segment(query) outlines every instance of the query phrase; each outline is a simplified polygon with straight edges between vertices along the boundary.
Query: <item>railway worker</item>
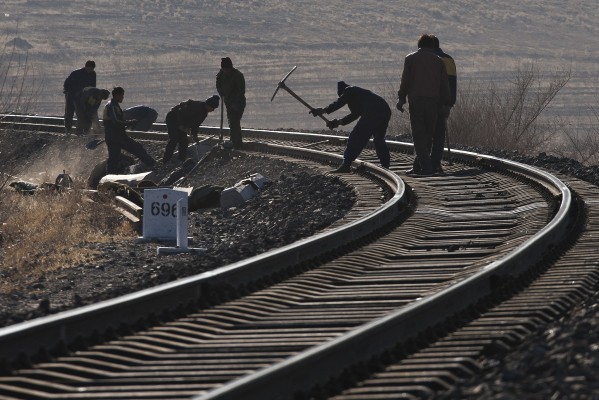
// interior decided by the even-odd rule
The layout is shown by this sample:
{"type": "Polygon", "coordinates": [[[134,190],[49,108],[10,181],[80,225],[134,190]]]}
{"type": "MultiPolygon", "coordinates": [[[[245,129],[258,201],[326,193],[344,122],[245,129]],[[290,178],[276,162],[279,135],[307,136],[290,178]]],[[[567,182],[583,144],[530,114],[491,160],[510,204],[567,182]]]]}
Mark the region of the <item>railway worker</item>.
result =
{"type": "Polygon", "coordinates": [[[172,158],[175,148],[178,144],[178,157],[180,161],[185,161],[187,153],[188,139],[187,135],[190,134],[196,143],[198,140],[197,135],[201,124],[210,112],[219,107],[219,95],[214,95],[205,101],[188,100],[177,105],[168,112],[165,119],[169,139],[167,143],[163,157],[163,162],[166,163],[172,158]]]}
{"type": "Polygon", "coordinates": [[[147,106],[141,105],[137,105],[123,110],[125,120],[135,120],[139,121],[130,129],[137,131],[148,131],[156,120],[158,116],[158,112],[154,109],[147,106]]]}
{"type": "Polygon", "coordinates": [[[410,121],[414,145],[415,155],[413,166],[407,173],[417,175],[432,175],[434,171],[430,155],[440,107],[451,104],[449,85],[445,64],[434,52],[434,40],[429,34],[421,34],[418,40],[418,51],[408,54],[405,58],[396,108],[403,113],[403,106],[406,102],[406,97],[409,102],[410,121]]]}
{"type": "Polygon", "coordinates": [[[106,174],[117,174],[119,171],[119,162],[121,154],[121,150],[125,150],[138,158],[145,164],[152,167],[156,162],[146,151],[140,143],[129,137],[126,133],[126,129],[136,124],[137,120],[125,120],[123,112],[120,106],[124,98],[125,90],[121,87],[115,87],[112,91],[112,98],[106,105],[103,112],[103,118],[105,134],[105,141],[108,148],[108,157],[106,167],[106,174]]]}
{"type": "Polygon", "coordinates": [[[434,53],[441,58],[445,65],[447,73],[451,98],[450,104],[442,107],[437,122],[431,150],[431,162],[434,172],[441,174],[444,174],[441,164],[442,154],[443,156],[444,143],[446,139],[447,121],[451,108],[455,105],[457,94],[457,71],[454,59],[440,48],[440,44],[439,40],[435,35],[431,35],[434,42],[434,53]]]}
{"type": "Polygon", "coordinates": [[[110,91],[93,87],[85,87],[80,96],[79,102],[80,112],[78,116],[76,127],[76,135],[82,135],[89,134],[91,129],[95,130],[99,129],[98,110],[103,100],[107,100],[110,95],[110,91]]]}
{"type": "Polygon", "coordinates": [[[351,163],[357,158],[372,136],[373,138],[374,146],[382,167],[389,168],[390,164],[390,154],[385,139],[386,132],[391,115],[391,110],[388,104],[383,98],[369,90],[356,86],[351,86],[343,81],[338,81],[337,88],[338,99],[324,108],[315,108],[309,111],[314,116],[332,113],[347,105],[350,111],[345,117],[327,122],[327,127],[334,129],[341,125],[346,125],[360,118],[350,134],[344,152],[342,164],[336,169],[330,172],[339,173],[345,173],[350,172],[351,163]]]}
{"type": "Polygon", "coordinates": [[[241,121],[246,104],[245,89],[245,81],[243,73],[233,67],[232,60],[228,57],[221,58],[221,68],[216,76],[216,87],[218,94],[222,97],[227,113],[227,117],[230,133],[230,140],[233,148],[238,149],[242,148],[242,141],[241,121]]]}
{"type": "Polygon", "coordinates": [[[83,68],[78,69],[71,72],[64,82],[63,87],[63,92],[65,95],[65,108],[64,117],[65,133],[70,135],[72,131],[73,116],[76,112],[79,120],[81,110],[79,103],[79,99],[82,92],[85,87],[96,87],[96,81],[95,62],[92,60],[88,60],[83,68]]]}

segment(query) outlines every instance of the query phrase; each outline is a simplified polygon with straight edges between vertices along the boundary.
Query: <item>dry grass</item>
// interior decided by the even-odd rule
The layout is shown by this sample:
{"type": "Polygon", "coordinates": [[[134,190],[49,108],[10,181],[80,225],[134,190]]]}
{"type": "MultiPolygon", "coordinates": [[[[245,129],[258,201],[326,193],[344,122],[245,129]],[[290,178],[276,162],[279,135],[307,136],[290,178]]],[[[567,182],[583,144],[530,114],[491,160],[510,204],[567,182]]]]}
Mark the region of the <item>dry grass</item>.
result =
{"type": "Polygon", "coordinates": [[[540,116],[571,78],[570,70],[559,70],[549,74],[542,74],[535,65],[527,65],[516,70],[512,79],[502,84],[490,82],[484,84],[476,82],[464,82],[459,86],[458,98],[448,121],[448,131],[451,139],[457,143],[495,150],[515,150],[525,154],[532,154],[539,151],[550,151],[547,146],[559,132],[557,121],[540,121],[540,116]]]}
{"type": "Polygon", "coordinates": [[[80,264],[84,262],[94,255],[94,251],[86,248],[82,245],[92,242],[107,242],[134,234],[129,224],[120,217],[108,203],[104,204],[90,202],[82,191],[76,190],[61,194],[49,192],[39,192],[32,196],[28,196],[5,190],[2,194],[0,217],[1,226],[0,241],[0,271],[5,278],[0,283],[0,291],[6,292],[38,278],[47,272],[80,264]]]}
{"type": "Polygon", "coordinates": [[[589,107],[588,124],[582,128],[578,125],[573,125],[566,122],[562,122],[561,129],[563,133],[563,138],[556,143],[555,148],[555,153],[560,156],[575,159],[586,165],[599,165],[599,99],[597,102],[598,106],[594,107],[589,107]]]}

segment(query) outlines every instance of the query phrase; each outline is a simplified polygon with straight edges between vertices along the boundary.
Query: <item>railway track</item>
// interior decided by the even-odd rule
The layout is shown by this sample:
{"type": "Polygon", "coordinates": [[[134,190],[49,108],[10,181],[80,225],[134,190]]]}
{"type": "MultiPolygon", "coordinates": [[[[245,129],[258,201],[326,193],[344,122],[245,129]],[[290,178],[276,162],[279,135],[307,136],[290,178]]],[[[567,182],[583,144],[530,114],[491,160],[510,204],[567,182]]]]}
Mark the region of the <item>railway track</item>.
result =
{"type": "MultiPolygon", "coordinates": [[[[461,378],[476,373],[481,357],[512,345],[530,332],[563,313],[597,286],[591,244],[596,227],[594,209],[599,202],[595,187],[574,180],[575,194],[558,178],[526,166],[473,153],[454,152],[454,164],[446,168],[448,175],[429,178],[404,178],[405,185],[395,176],[367,162],[376,160],[372,149],[366,149],[348,179],[367,180],[380,200],[383,191],[385,202],[370,210],[360,210],[345,234],[338,226],[310,240],[288,256],[285,248],[210,274],[210,282],[199,276],[180,285],[172,285],[92,307],[95,313],[78,321],[79,311],[0,330],[0,347],[11,350],[11,362],[26,353],[39,361],[39,341],[48,340],[41,351],[87,341],[80,349],[15,369],[0,379],[0,396],[7,398],[158,398],[239,399],[317,398],[364,399],[426,398],[448,389],[461,378]],[[179,307],[179,317],[138,328],[131,323],[127,332],[107,340],[99,326],[117,326],[130,317],[133,309],[119,308],[132,300],[146,310],[155,308],[155,314],[179,307]],[[217,302],[201,301],[203,294],[228,292],[228,298],[217,302]],[[318,242],[328,235],[329,245],[318,242]]],[[[344,137],[247,130],[248,150],[323,163],[334,162],[326,153],[341,154],[344,137]]],[[[407,169],[411,161],[411,146],[392,142],[392,172],[407,169]]],[[[61,131],[61,119],[31,118],[42,130],[61,131]]],[[[147,135],[138,132],[138,137],[158,139],[163,133],[147,135]]],[[[204,128],[204,135],[215,135],[217,128],[204,128]]]]}

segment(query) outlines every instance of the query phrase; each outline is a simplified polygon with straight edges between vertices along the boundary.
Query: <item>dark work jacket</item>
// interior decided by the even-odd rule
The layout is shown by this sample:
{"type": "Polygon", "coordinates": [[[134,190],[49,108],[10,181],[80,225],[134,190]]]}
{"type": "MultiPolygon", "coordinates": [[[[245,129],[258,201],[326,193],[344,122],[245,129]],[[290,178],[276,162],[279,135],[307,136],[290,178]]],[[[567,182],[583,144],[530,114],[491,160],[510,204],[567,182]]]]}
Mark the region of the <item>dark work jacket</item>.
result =
{"type": "Polygon", "coordinates": [[[224,100],[225,104],[229,109],[231,107],[236,110],[243,110],[246,104],[245,91],[245,81],[243,73],[242,73],[234,67],[229,70],[220,69],[216,76],[216,88],[219,94],[224,100]]]}
{"type": "Polygon", "coordinates": [[[190,134],[194,136],[198,134],[199,127],[208,115],[207,105],[202,101],[187,100],[172,108],[170,112],[174,113],[176,124],[180,129],[185,130],[190,129],[190,134]]]}
{"type": "Polygon", "coordinates": [[[451,97],[445,64],[441,58],[435,54],[433,49],[427,48],[421,48],[417,51],[409,54],[405,57],[403,70],[398,95],[398,99],[405,103],[407,98],[423,97],[438,98],[440,105],[447,105],[451,104],[451,97]]]}
{"type": "Polygon", "coordinates": [[[103,113],[103,121],[106,139],[118,139],[121,135],[125,135],[126,129],[126,122],[124,118],[123,112],[121,108],[119,103],[113,98],[105,105],[103,113]]]}
{"type": "Polygon", "coordinates": [[[453,106],[455,104],[457,96],[457,72],[456,65],[454,60],[451,56],[447,54],[440,48],[434,50],[434,53],[441,58],[445,65],[447,73],[449,83],[451,98],[451,102],[450,106],[453,106]]]}
{"type": "Polygon", "coordinates": [[[328,114],[332,113],[346,105],[347,105],[351,113],[341,119],[340,122],[343,125],[349,124],[361,116],[370,115],[377,115],[390,110],[389,106],[383,98],[376,94],[366,89],[355,86],[347,86],[344,90],[340,97],[334,102],[323,109],[328,114]]]}
{"type": "Polygon", "coordinates": [[[71,72],[64,82],[64,94],[77,95],[86,87],[96,87],[96,71],[89,73],[84,69],[86,68],[82,68],[71,72]]]}
{"type": "Polygon", "coordinates": [[[102,103],[102,95],[106,96],[110,94],[109,90],[104,89],[100,89],[95,87],[85,87],[81,94],[80,100],[83,111],[90,118],[99,108],[102,103]]]}

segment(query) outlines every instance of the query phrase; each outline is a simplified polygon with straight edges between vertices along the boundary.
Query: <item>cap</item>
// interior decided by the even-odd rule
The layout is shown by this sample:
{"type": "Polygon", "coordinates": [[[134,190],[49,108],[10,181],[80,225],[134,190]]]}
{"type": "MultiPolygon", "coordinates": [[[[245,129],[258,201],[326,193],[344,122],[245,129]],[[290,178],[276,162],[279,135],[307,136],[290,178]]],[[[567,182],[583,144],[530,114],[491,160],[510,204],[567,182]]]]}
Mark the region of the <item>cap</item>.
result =
{"type": "Polygon", "coordinates": [[[233,66],[232,60],[228,57],[223,57],[225,58],[221,58],[221,68],[232,68],[233,66]]]}
{"type": "Polygon", "coordinates": [[[343,92],[349,85],[347,84],[343,81],[339,81],[337,85],[337,92],[340,97],[343,93],[343,92]]]}
{"type": "Polygon", "coordinates": [[[214,109],[218,108],[220,99],[218,95],[213,95],[212,97],[208,98],[205,102],[208,106],[214,109]]]}

